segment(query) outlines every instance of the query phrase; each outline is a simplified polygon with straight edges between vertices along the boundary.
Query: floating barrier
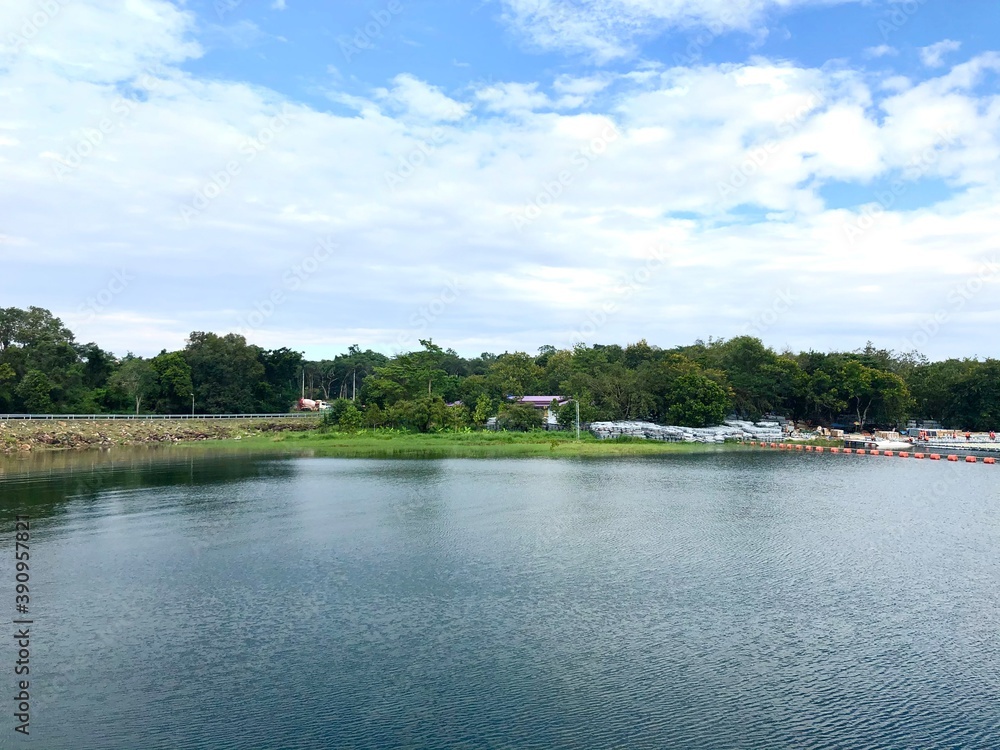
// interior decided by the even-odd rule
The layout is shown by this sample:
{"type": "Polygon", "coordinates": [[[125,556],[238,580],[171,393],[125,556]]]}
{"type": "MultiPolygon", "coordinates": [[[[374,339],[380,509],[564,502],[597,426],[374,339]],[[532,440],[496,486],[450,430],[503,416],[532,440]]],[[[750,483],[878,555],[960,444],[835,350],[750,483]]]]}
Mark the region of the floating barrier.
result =
{"type": "MultiPolygon", "coordinates": [[[[789,443],[771,443],[756,440],[743,442],[750,446],[800,452],[825,453],[852,455],[865,455],[894,457],[937,461],[945,459],[950,462],[961,462],[964,458],[965,463],[974,464],[979,462],[981,458],[974,456],[963,456],[955,454],[944,456],[940,454],[918,452],[871,449],[806,445],[789,443]]],[[[998,459],[993,457],[982,458],[982,463],[996,466],[998,459]]]]}

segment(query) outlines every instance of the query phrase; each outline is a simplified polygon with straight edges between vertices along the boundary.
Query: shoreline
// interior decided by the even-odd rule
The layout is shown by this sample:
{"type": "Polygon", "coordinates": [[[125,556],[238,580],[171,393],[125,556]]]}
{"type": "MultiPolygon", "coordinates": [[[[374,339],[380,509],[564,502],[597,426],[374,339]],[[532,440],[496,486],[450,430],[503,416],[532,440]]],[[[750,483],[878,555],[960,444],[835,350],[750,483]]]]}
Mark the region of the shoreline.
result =
{"type": "Polygon", "coordinates": [[[116,447],[147,445],[178,445],[214,441],[236,441],[267,435],[315,430],[317,424],[312,420],[276,417],[221,420],[208,418],[202,419],[110,420],[14,420],[0,421],[0,455],[15,455],[35,452],[107,450],[116,447]]]}
{"type": "MultiPolygon", "coordinates": [[[[12,458],[34,455],[108,453],[117,448],[165,447],[303,452],[322,457],[422,458],[578,457],[595,456],[634,456],[722,452],[749,448],[747,444],[732,441],[724,443],[672,442],[637,438],[600,439],[585,431],[578,441],[572,431],[519,433],[513,432],[474,431],[410,433],[393,430],[361,430],[357,432],[321,431],[313,420],[277,417],[269,418],[221,420],[206,419],[108,420],[52,420],[0,422],[0,455],[12,458]]],[[[821,445],[832,444],[825,441],[811,441],[821,445]]]]}

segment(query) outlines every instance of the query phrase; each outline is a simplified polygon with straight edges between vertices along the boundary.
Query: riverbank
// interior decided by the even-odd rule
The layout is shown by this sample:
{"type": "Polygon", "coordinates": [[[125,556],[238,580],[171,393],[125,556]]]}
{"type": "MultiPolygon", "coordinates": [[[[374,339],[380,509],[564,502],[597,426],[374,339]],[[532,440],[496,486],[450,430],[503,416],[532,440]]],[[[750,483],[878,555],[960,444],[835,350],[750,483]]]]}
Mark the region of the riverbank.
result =
{"type": "Polygon", "coordinates": [[[317,422],[310,419],[279,418],[216,420],[211,419],[119,420],[14,420],[0,422],[0,453],[9,454],[31,451],[105,449],[121,446],[155,444],[177,444],[207,441],[235,441],[290,432],[313,432],[317,422]]]}
{"type": "Polygon", "coordinates": [[[583,433],[578,441],[573,433],[539,432],[522,433],[482,431],[476,432],[406,433],[397,431],[381,430],[353,433],[331,432],[285,433],[269,436],[258,436],[242,440],[239,447],[249,449],[283,448],[292,451],[308,451],[313,455],[333,457],[404,458],[416,457],[454,458],[620,456],[631,456],[679,453],[711,452],[739,448],[738,444],[714,445],[637,440],[599,440],[589,433],[583,433]]]}
{"type": "Polygon", "coordinates": [[[110,449],[129,446],[202,446],[213,449],[307,452],[312,455],[339,457],[403,458],[412,457],[472,458],[515,457],[638,456],[671,453],[687,453],[739,449],[739,443],[713,444],[651,440],[636,438],[600,439],[585,431],[578,441],[573,432],[537,432],[523,433],[482,431],[423,433],[410,433],[394,430],[365,430],[354,433],[317,430],[317,421],[294,418],[269,418],[265,419],[201,420],[154,420],[16,421],[0,422],[0,453],[9,455],[110,449]]]}

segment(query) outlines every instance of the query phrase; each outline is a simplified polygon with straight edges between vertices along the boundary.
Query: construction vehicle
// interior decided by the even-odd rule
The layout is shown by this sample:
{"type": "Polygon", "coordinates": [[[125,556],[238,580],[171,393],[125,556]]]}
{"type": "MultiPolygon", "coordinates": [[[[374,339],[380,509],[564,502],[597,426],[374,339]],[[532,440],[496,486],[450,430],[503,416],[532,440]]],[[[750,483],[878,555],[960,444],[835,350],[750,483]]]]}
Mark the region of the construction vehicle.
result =
{"type": "Polygon", "coordinates": [[[300,398],[297,402],[294,408],[297,411],[322,411],[330,408],[330,404],[324,401],[302,398],[300,398]]]}

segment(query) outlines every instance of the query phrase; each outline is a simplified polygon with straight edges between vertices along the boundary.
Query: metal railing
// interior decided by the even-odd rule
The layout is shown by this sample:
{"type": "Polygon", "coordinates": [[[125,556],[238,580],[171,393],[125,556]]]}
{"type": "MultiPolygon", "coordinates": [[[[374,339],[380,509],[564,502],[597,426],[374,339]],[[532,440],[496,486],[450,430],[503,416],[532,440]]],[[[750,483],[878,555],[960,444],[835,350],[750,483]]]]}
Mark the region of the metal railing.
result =
{"type": "Polygon", "coordinates": [[[0,421],[27,420],[130,420],[135,421],[158,420],[202,420],[284,418],[297,418],[320,417],[320,412],[294,412],[288,413],[254,414],[192,414],[172,415],[150,414],[6,414],[0,414],[0,421]]]}

